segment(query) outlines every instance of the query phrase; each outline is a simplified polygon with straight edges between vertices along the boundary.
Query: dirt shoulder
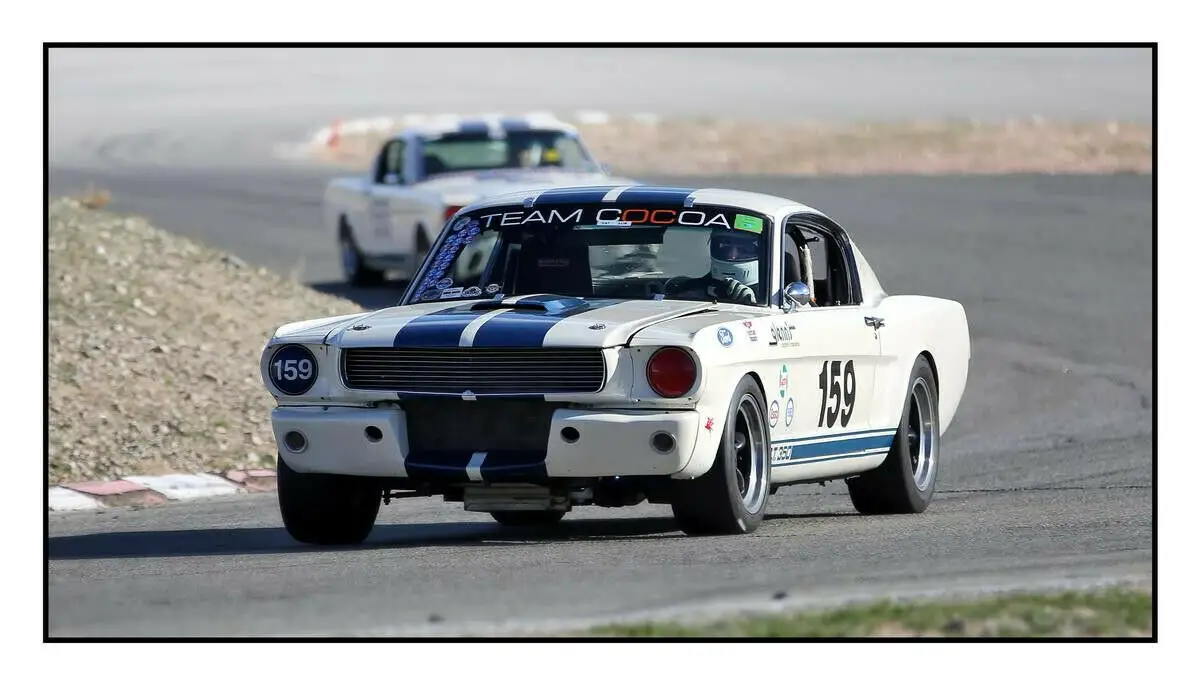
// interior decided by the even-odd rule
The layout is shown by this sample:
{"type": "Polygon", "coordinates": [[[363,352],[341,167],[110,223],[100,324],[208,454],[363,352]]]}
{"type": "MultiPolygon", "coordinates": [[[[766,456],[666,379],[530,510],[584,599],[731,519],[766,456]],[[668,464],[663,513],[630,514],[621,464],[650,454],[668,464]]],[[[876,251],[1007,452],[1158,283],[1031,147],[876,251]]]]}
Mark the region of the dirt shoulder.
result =
{"type": "MultiPolygon", "coordinates": [[[[805,122],[746,122],[731,120],[649,119],[627,118],[577,125],[591,149],[617,173],[629,175],[736,174],[791,175],[950,174],[998,174],[1019,173],[1068,174],[1150,173],[1153,167],[1151,126],[1116,122],[1081,124],[1048,121],[1037,118],[994,124],[965,121],[922,122],[887,124],[828,124],[805,122]]],[[[358,167],[366,166],[390,132],[341,135],[336,146],[316,150],[316,156],[334,164],[358,167]]]]}
{"type": "Polygon", "coordinates": [[[288,321],[362,311],[358,304],[321,293],[149,225],[145,220],[89,209],[69,198],[49,203],[49,418],[48,475],[51,484],[141,475],[274,466],[276,451],[269,420],[274,401],[262,385],[257,364],[262,347],[275,328],[288,321]]]}

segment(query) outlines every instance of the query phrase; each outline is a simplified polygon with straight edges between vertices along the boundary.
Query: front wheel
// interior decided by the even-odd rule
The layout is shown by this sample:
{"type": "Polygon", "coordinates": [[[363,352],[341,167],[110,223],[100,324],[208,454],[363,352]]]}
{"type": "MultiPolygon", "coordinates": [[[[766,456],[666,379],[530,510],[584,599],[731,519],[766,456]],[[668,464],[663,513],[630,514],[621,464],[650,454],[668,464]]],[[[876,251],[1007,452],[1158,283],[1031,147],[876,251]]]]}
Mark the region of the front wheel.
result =
{"type": "Polygon", "coordinates": [[[889,452],[883,464],[867,473],[846,480],[853,506],[862,514],[913,514],[925,511],[934,496],[939,454],[940,428],[938,413],[938,391],[932,369],[927,359],[923,355],[917,359],[911,372],[904,410],[889,452]]]}
{"type": "Polygon", "coordinates": [[[677,523],[682,531],[689,535],[726,535],[754,532],[764,519],[770,488],[770,436],[765,417],[763,394],[753,378],[746,375],[736,388],[726,416],[718,453],[708,472],[696,479],[672,482],[671,506],[677,523]]]}
{"type": "Polygon", "coordinates": [[[277,468],[277,492],[280,511],[287,532],[297,541],[317,545],[356,545],[365,540],[373,528],[381,505],[382,490],[364,478],[330,474],[296,472],[279,456],[277,468]]]}

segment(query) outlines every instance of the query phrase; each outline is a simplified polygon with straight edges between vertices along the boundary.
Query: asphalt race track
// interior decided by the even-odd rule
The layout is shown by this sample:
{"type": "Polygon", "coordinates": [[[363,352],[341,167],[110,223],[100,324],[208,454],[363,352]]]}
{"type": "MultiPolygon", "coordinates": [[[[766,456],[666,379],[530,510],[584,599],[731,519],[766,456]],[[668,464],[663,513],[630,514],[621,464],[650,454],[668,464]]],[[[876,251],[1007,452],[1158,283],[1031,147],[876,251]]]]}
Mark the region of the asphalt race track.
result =
{"type": "MultiPolygon", "coordinates": [[[[501,530],[489,517],[433,500],[402,500],[384,508],[375,532],[362,549],[313,550],[292,542],[282,528],[272,493],[142,509],[49,515],[49,627],[52,636],[380,633],[487,630],[650,612],[693,612],[729,604],[801,603],[877,595],[1147,578],[1152,573],[1152,197],[1149,177],[860,178],[856,179],[694,178],[647,179],[675,184],[728,185],[796,197],[828,212],[850,228],[890,291],[938,295],[963,301],[971,322],[974,355],[964,403],[943,443],[938,495],[928,513],[910,517],[857,517],[841,484],[786,488],[773,497],[767,523],[753,536],[691,539],[674,530],[666,506],[576,510],[551,534],[501,530]]],[[[112,67],[127,56],[51,59],[51,193],[76,192],[90,182],[114,191],[115,209],[148,214],[156,223],[372,306],[386,305],[396,290],[348,291],[340,284],[332,239],[320,231],[317,198],[329,170],[274,161],[254,133],[268,130],[273,112],[258,111],[263,101],[228,104],[254,89],[243,79],[219,80],[233,62],[192,53],[175,60],[152,59],[134,76],[112,67]],[[167,66],[189,70],[189,89],[171,89],[167,66]],[[205,117],[186,111],[208,96],[223,115],[205,117]],[[148,94],[141,108],[122,104],[131,90],[148,94]]],[[[933,58],[826,54],[801,66],[819,76],[871,73],[871,59],[887,64],[892,78],[946,86],[921,102],[943,114],[1020,114],[1146,119],[1149,112],[1150,59],[1095,51],[1028,51],[1020,64],[1043,83],[1003,78],[1015,66],[984,50],[945,69],[933,58]],[[1106,99],[1061,85],[1105,83],[1106,99]]],[[[328,117],[466,108],[462,91],[432,86],[428,90],[369,97],[349,86],[322,99],[299,97],[305,80],[282,81],[277,139],[296,138],[328,117]]],[[[698,54],[716,69],[760,68],[725,96],[767,93],[790,57],[751,50],[722,63],[698,54]]],[[[847,80],[815,108],[829,116],[891,111],[847,80]]],[[[620,109],[589,100],[579,88],[567,88],[528,108],[620,109]]],[[[721,107],[690,92],[685,78],[680,84],[679,111],[712,112],[721,107]]],[[[678,70],[671,53],[612,56],[678,70]]],[[[514,91],[494,107],[525,107],[514,91]]],[[[579,57],[582,66],[599,70],[595,58],[579,57]]],[[[302,75],[317,68],[292,61],[302,75]]]]}

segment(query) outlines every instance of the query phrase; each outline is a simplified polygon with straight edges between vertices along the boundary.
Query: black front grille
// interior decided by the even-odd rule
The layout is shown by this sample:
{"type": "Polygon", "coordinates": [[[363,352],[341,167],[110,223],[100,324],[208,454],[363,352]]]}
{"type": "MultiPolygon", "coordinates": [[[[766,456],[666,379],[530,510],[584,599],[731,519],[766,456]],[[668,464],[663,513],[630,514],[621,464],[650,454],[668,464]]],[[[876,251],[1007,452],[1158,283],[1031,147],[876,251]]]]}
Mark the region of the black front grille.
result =
{"type": "Polygon", "coordinates": [[[606,372],[602,350],[569,348],[511,349],[466,348],[458,349],[382,348],[348,348],[342,354],[342,375],[344,384],[350,389],[403,392],[461,394],[470,391],[477,395],[500,394],[590,393],[599,391],[603,386],[606,372]]]}
{"type": "Polygon", "coordinates": [[[408,432],[409,450],[414,453],[444,452],[515,451],[544,452],[547,446],[553,413],[560,405],[539,401],[494,399],[490,400],[466,401],[455,399],[423,399],[404,403],[408,432]]]}

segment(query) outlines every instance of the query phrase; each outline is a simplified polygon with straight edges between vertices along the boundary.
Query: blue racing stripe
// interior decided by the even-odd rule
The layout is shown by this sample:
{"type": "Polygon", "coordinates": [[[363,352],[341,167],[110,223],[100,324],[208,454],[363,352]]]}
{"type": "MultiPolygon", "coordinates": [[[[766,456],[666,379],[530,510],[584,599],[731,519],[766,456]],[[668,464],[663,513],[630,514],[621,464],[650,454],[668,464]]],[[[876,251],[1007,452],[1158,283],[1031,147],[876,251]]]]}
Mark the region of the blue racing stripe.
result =
{"type": "Polygon", "coordinates": [[[405,324],[397,333],[393,342],[393,347],[457,347],[463,332],[470,323],[487,313],[480,311],[471,311],[472,307],[480,302],[473,300],[464,304],[418,317],[405,324]]]}
{"type": "Polygon", "coordinates": [[[541,348],[546,336],[553,327],[569,317],[624,302],[623,300],[611,299],[586,301],[578,298],[543,295],[522,299],[517,303],[536,302],[541,303],[546,307],[546,311],[521,310],[506,312],[491,319],[481,326],[474,337],[473,346],[479,348],[494,347],[515,348],[541,348]]]}
{"type": "Polygon", "coordinates": [[[481,478],[485,482],[512,482],[539,483],[547,479],[546,451],[495,450],[497,451],[488,451],[480,469],[481,478]]]}
{"type": "Polygon", "coordinates": [[[550,189],[543,192],[536,199],[534,205],[538,206],[551,203],[573,204],[580,203],[596,203],[601,202],[606,194],[611,190],[620,186],[609,185],[607,186],[564,188],[550,189]]]}
{"type": "Polygon", "coordinates": [[[504,117],[500,122],[502,127],[507,131],[526,131],[531,128],[529,123],[525,118],[509,117],[504,117]]]}
{"type": "Polygon", "coordinates": [[[470,134],[486,134],[490,131],[487,122],[480,120],[465,120],[460,122],[458,127],[459,133],[470,134]]]}
{"type": "MultiPolygon", "coordinates": [[[[889,434],[873,436],[856,436],[851,434],[846,438],[806,444],[792,445],[787,460],[805,460],[833,456],[856,457],[855,453],[861,453],[886,449],[890,447],[894,438],[894,434],[889,434]]],[[[785,444],[788,442],[777,442],[776,444],[785,444]]]]}
{"type": "Polygon", "coordinates": [[[411,452],[404,458],[404,467],[409,478],[420,481],[453,482],[459,483],[468,481],[467,467],[473,456],[473,451],[429,451],[411,452]]]}
{"type": "Polygon", "coordinates": [[[621,193],[615,200],[619,203],[657,203],[681,205],[688,196],[695,192],[695,188],[659,187],[635,187],[621,193]]]}

